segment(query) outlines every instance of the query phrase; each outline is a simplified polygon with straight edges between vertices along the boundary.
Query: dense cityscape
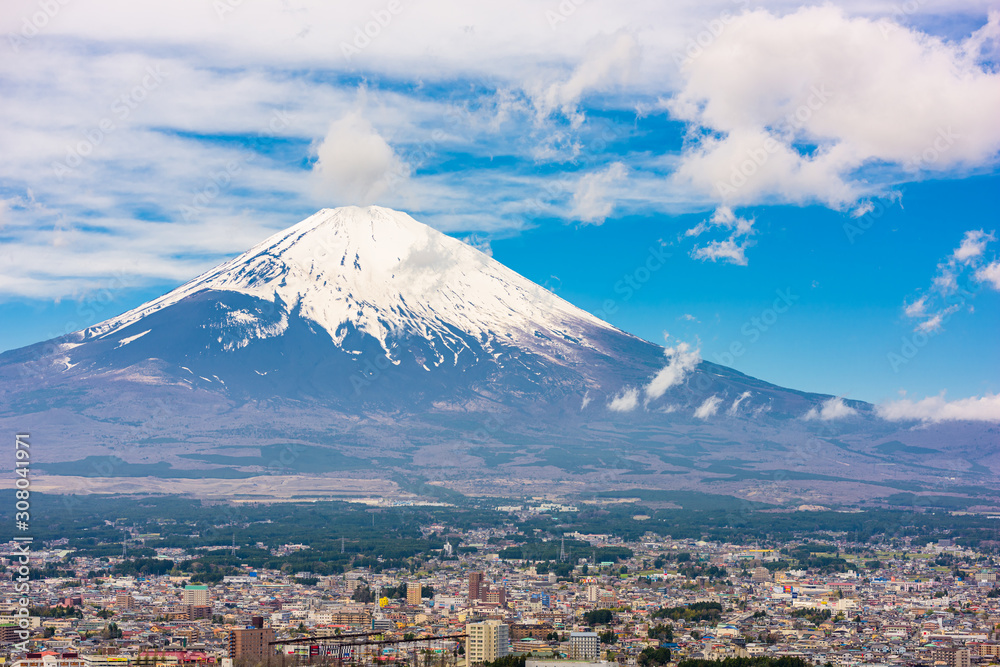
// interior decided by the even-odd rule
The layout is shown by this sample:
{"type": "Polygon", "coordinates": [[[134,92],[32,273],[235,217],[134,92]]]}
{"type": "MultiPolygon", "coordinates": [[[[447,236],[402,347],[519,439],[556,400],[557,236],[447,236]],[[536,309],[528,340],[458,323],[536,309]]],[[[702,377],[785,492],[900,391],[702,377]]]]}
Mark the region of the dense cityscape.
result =
{"type": "MultiPolygon", "coordinates": [[[[743,665],[790,659],[818,665],[917,665],[959,667],[996,661],[1000,655],[1000,592],[996,580],[997,562],[988,544],[982,551],[947,540],[891,539],[882,544],[851,541],[844,535],[758,544],[672,538],[652,532],[627,540],[610,534],[544,533],[526,548],[522,523],[467,529],[441,522],[415,526],[433,548],[414,558],[354,557],[335,574],[239,565],[212,572],[193,564],[205,551],[238,560],[236,543],[203,549],[145,546],[164,542],[160,534],[133,534],[128,542],[94,545],[115,556],[80,555],[64,538],[33,545],[28,558],[18,558],[18,543],[6,544],[7,565],[0,591],[4,604],[0,623],[5,665],[16,667],[136,667],[402,661],[417,664],[523,664],[540,667],[611,663],[649,667],[698,660],[744,659],[743,665]],[[19,584],[24,559],[33,577],[19,584]]],[[[260,544],[255,547],[280,561],[308,553],[313,547],[303,543],[260,544]]],[[[577,508],[550,504],[540,509],[569,514],[577,508]]],[[[350,545],[340,537],[341,552],[350,545]]]]}

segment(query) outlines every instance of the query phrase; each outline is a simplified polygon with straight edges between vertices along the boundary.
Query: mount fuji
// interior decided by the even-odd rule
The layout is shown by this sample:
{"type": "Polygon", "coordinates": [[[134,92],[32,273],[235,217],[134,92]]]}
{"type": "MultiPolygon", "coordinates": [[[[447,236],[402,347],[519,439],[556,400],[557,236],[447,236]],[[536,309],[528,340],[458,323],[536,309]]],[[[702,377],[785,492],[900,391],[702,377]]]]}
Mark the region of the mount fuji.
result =
{"type": "Polygon", "coordinates": [[[515,273],[487,255],[400,212],[378,207],[325,209],[157,299],[87,329],[0,355],[0,425],[31,432],[48,443],[35,465],[51,474],[69,476],[190,478],[251,477],[285,472],[371,479],[418,475],[467,491],[502,492],[532,484],[582,484],[591,491],[631,487],[714,490],[737,496],[826,502],[875,497],[928,486],[993,485],[1000,463],[985,445],[996,438],[995,428],[972,424],[911,428],[882,421],[870,404],[778,387],[702,359],[683,343],[667,349],[623,332],[515,273]]]}

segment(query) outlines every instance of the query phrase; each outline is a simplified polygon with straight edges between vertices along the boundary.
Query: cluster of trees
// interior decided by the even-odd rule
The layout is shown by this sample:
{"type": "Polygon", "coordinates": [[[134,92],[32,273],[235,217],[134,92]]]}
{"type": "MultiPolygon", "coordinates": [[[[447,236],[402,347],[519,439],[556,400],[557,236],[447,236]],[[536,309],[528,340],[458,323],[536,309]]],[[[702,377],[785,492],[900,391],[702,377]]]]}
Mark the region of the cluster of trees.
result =
{"type": "Polygon", "coordinates": [[[648,633],[649,638],[658,640],[662,642],[672,642],[674,638],[672,625],[657,624],[657,625],[650,629],[648,633]]]}
{"type": "MultiPolygon", "coordinates": [[[[555,562],[547,561],[536,564],[535,569],[537,574],[542,575],[554,572],[557,576],[557,578],[568,579],[572,577],[574,571],[574,567],[571,563],[563,562],[555,562]]],[[[583,565],[582,574],[586,575],[586,565],[583,565]]]]}
{"type": "Polygon", "coordinates": [[[658,648],[646,647],[637,657],[637,664],[641,667],[652,667],[664,665],[670,662],[671,656],[670,650],[662,647],[658,648]]]}
{"type": "MultiPolygon", "coordinates": [[[[405,598],[407,593],[407,583],[402,583],[394,587],[389,587],[382,589],[382,594],[386,597],[394,599],[405,598]]],[[[421,597],[430,598],[434,597],[434,590],[432,586],[421,585],[421,597]]]]}
{"type": "Polygon", "coordinates": [[[482,667],[525,667],[527,656],[525,655],[509,655],[490,662],[482,663],[482,667]]]}
{"type": "Polygon", "coordinates": [[[42,618],[73,618],[82,619],[83,615],[82,610],[74,606],[64,607],[60,606],[52,607],[46,606],[44,607],[33,607],[29,608],[29,612],[30,616],[36,616],[42,618]]]}
{"type": "Polygon", "coordinates": [[[803,608],[794,610],[790,614],[791,616],[807,620],[817,626],[828,620],[833,616],[829,609],[811,609],[803,608]]]}
{"type": "Polygon", "coordinates": [[[723,611],[721,603],[715,602],[697,602],[686,606],[660,608],[652,613],[651,617],[655,619],[663,618],[677,621],[682,620],[689,622],[702,622],[715,623],[719,621],[723,611]]]}
{"type": "Polygon", "coordinates": [[[584,613],[583,617],[587,625],[593,626],[600,625],[608,625],[614,622],[614,615],[612,611],[608,609],[599,609],[595,610],[591,610],[584,613]]]}

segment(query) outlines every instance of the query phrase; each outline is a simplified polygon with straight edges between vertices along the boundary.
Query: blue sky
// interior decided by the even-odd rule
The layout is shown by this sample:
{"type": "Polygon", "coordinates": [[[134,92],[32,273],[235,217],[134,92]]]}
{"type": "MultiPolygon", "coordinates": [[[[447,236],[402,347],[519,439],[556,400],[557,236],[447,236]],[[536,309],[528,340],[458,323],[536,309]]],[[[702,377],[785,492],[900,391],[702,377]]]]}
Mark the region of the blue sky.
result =
{"type": "Polygon", "coordinates": [[[10,349],[88,326],[153,298],[322,207],[374,203],[390,206],[491,252],[495,258],[574,303],[645,339],[687,342],[705,358],[781,385],[941,414],[974,402],[968,418],[1000,420],[1000,270],[998,241],[1000,76],[997,71],[1000,18],[986,2],[950,2],[946,11],[920,3],[678,3],[516,0],[500,9],[455,2],[361,2],[345,7],[305,0],[269,7],[232,0],[181,0],[155,10],[116,0],[54,6],[15,0],[1,19],[0,152],[0,349],[10,349]]]}

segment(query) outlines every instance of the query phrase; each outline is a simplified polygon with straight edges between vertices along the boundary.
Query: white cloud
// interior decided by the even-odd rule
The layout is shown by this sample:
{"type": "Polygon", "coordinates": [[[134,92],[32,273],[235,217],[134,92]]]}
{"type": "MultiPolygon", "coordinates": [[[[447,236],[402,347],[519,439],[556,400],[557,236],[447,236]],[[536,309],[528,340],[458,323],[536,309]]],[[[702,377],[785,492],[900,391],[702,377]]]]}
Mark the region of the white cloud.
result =
{"type": "Polygon", "coordinates": [[[737,414],[739,407],[741,403],[752,395],[750,391],[745,391],[736,398],[731,405],[727,412],[730,416],[734,416],[737,414]]]}
{"type": "MultiPolygon", "coordinates": [[[[581,211],[599,221],[605,212],[690,213],[740,201],[720,201],[704,170],[709,166],[726,174],[774,131],[782,146],[742,192],[792,201],[839,186],[830,165],[855,165],[859,156],[830,144],[863,145],[870,116],[876,156],[897,139],[910,155],[915,123],[931,129],[921,147],[959,136],[926,171],[959,173],[989,151],[994,135],[992,101],[981,94],[997,77],[976,69],[972,52],[993,53],[996,22],[963,45],[960,35],[946,42],[902,27],[883,38],[887,59],[867,39],[868,17],[880,10],[861,0],[844,0],[824,36],[789,37],[808,12],[789,0],[725,24],[723,34],[689,65],[682,80],[674,63],[711,20],[734,8],[730,0],[702,3],[572,3],[572,14],[553,25],[535,0],[483,3],[442,0],[419,8],[408,3],[350,60],[341,53],[373,20],[371,5],[298,0],[294,3],[209,3],[193,0],[149,4],[115,0],[63,3],[41,32],[0,57],[4,119],[0,132],[0,197],[33,189],[40,207],[5,211],[0,290],[4,296],[61,297],[115,283],[115,272],[134,269],[137,286],[183,281],[323,206],[366,199],[412,212],[441,229],[460,232],[518,230],[535,217],[563,217],[579,188],[581,211]],[[696,102],[680,110],[695,138],[714,128],[723,144],[712,150],[712,138],[678,154],[673,142],[634,148],[649,129],[640,119],[663,111],[659,99],[696,102]],[[783,116],[815,82],[834,93],[797,132],[803,142],[820,148],[806,159],[789,144],[783,116]],[[78,168],[61,180],[53,177],[52,164],[95,133],[104,118],[116,123],[78,168]],[[166,77],[121,119],[111,108],[145,79],[150,66],[166,77]],[[627,181],[574,183],[580,168],[616,162],[627,166],[627,181]],[[894,69],[902,75],[875,104],[849,103],[858,76],[860,101],[876,96],[866,71],[894,69]],[[746,34],[757,19],[775,46],[796,56],[762,64],[764,47],[746,34]],[[370,81],[369,98],[362,115],[357,110],[357,80],[370,81]],[[840,48],[856,28],[862,55],[840,48]],[[922,60],[911,65],[910,50],[894,55],[897,43],[917,48],[922,60]],[[275,133],[274,115],[287,113],[292,122],[275,133]],[[534,160],[552,160],[554,169],[530,170],[534,160]],[[572,175],[558,173],[560,162],[573,160],[572,175]],[[179,212],[182,205],[196,211],[190,219],[179,212]],[[927,114],[907,110],[926,102],[927,114]],[[749,47],[733,57],[730,45],[749,47]],[[709,186],[691,189],[692,178],[709,186]]],[[[38,9],[38,0],[5,0],[0,25],[6,48],[38,9]]],[[[724,245],[734,230],[718,226],[699,259],[745,262],[745,236],[724,245]]],[[[912,23],[951,31],[929,3],[919,3],[912,23]]],[[[981,17],[981,0],[955,0],[946,11],[981,17]]],[[[826,198],[847,200],[863,187],[841,174],[841,193],[826,198]]],[[[887,179],[880,170],[863,176],[879,190],[887,179]]]]}
{"type": "Polygon", "coordinates": [[[677,319],[690,322],[701,323],[693,314],[685,313],[677,319]]]}
{"type": "Polygon", "coordinates": [[[680,385],[697,367],[701,360],[699,348],[692,350],[688,343],[681,342],[674,346],[665,348],[664,352],[668,359],[666,366],[659,371],[644,389],[645,396],[647,401],[658,399],[664,395],[670,388],[680,385]]]}
{"type": "Polygon", "coordinates": [[[705,399],[705,401],[694,411],[694,417],[703,420],[715,415],[718,411],[719,406],[722,401],[717,395],[713,395],[705,399]]]}
{"type": "Polygon", "coordinates": [[[597,36],[588,46],[582,60],[566,81],[553,83],[536,92],[533,96],[534,105],[541,116],[547,116],[557,109],[572,119],[576,125],[584,120],[575,109],[584,93],[627,82],[635,70],[639,60],[639,47],[636,37],[624,29],[614,34],[597,36]]]}
{"type": "Polygon", "coordinates": [[[745,251],[748,246],[748,242],[738,243],[731,239],[721,241],[714,241],[704,246],[694,248],[691,252],[691,256],[696,259],[716,261],[720,260],[737,265],[744,266],[748,264],[745,251]]]}
{"type": "Polygon", "coordinates": [[[746,266],[748,262],[745,253],[746,249],[754,244],[748,237],[753,234],[754,219],[736,216],[731,207],[723,206],[716,209],[708,221],[703,221],[694,227],[687,230],[685,236],[698,236],[714,228],[719,228],[729,231],[728,238],[721,240],[714,240],[703,246],[695,246],[691,251],[691,257],[696,259],[716,261],[720,260],[738,265],[746,266]]]}
{"type": "Polygon", "coordinates": [[[991,285],[993,289],[1000,290],[1000,260],[991,263],[980,268],[975,274],[978,281],[987,283],[991,285]]]}
{"type": "Polygon", "coordinates": [[[820,202],[838,209],[850,207],[864,196],[885,190],[885,186],[858,177],[857,171],[868,164],[889,164],[904,181],[922,173],[993,164],[1000,146],[1000,125],[994,121],[1000,104],[1000,74],[977,61],[982,43],[993,43],[1000,14],[991,15],[990,24],[964,42],[942,40],[884,20],[848,16],[843,9],[826,4],[779,15],[759,8],[733,18],[699,56],[686,61],[683,88],[666,102],[674,117],[711,131],[685,152],[674,178],[728,205],[778,201],[796,203],[820,202]],[[797,150],[798,143],[814,145],[816,150],[797,150]]]}
{"type": "Polygon", "coordinates": [[[904,400],[886,402],[876,406],[876,413],[884,419],[891,421],[919,421],[927,423],[936,423],[948,421],[975,421],[1000,422],[1000,394],[990,394],[980,397],[972,397],[948,402],[943,394],[933,397],[928,397],[918,401],[904,400]]]}
{"type": "Polygon", "coordinates": [[[967,304],[972,292],[957,295],[960,303],[954,303],[961,284],[974,280],[981,282],[991,283],[990,276],[1000,272],[995,261],[991,264],[983,265],[984,257],[989,244],[995,240],[995,234],[981,229],[966,231],[959,245],[944,261],[938,265],[929,290],[918,298],[903,305],[903,312],[909,318],[919,320],[914,326],[914,330],[923,333],[935,333],[940,331],[953,314],[959,311],[962,306],[967,304]]]}
{"type": "Polygon", "coordinates": [[[637,388],[627,388],[618,395],[614,397],[608,405],[609,409],[618,412],[628,412],[634,410],[638,405],[638,400],[639,392],[637,388]]]}
{"type": "Polygon", "coordinates": [[[920,317],[926,312],[927,302],[927,296],[925,295],[912,302],[904,305],[904,313],[909,317],[920,317]]]}
{"type": "Polygon", "coordinates": [[[614,202],[609,197],[609,190],[623,182],[627,175],[627,169],[623,163],[615,162],[604,170],[592,172],[584,175],[579,179],[574,190],[572,200],[573,206],[568,217],[590,223],[601,224],[611,213],[614,207],[614,202]]]}
{"type": "Polygon", "coordinates": [[[323,192],[339,205],[366,205],[375,203],[386,192],[408,177],[409,169],[400,159],[393,149],[360,112],[355,111],[334,122],[317,149],[317,159],[313,171],[318,175],[323,192]]]}
{"type": "Polygon", "coordinates": [[[982,230],[971,230],[966,233],[959,247],[954,251],[953,256],[954,260],[964,264],[968,264],[980,257],[981,257],[988,243],[995,240],[993,233],[987,233],[982,230]]]}
{"type": "Polygon", "coordinates": [[[636,409],[639,404],[640,390],[644,397],[644,404],[661,397],[670,389],[683,383],[686,378],[696,369],[701,360],[700,351],[692,348],[688,343],[680,342],[678,344],[665,348],[664,353],[667,358],[667,363],[643,388],[627,387],[614,397],[608,405],[609,409],[619,412],[627,412],[636,409]]]}
{"type": "Polygon", "coordinates": [[[855,415],[857,411],[845,403],[841,397],[835,397],[827,400],[820,406],[811,408],[802,418],[806,420],[814,420],[829,421],[843,418],[855,415]]]}
{"type": "Polygon", "coordinates": [[[938,313],[916,325],[915,330],[924,333],[930,333],[939,331],[943,325],[945,314],[943,313],[938,313]]]}

